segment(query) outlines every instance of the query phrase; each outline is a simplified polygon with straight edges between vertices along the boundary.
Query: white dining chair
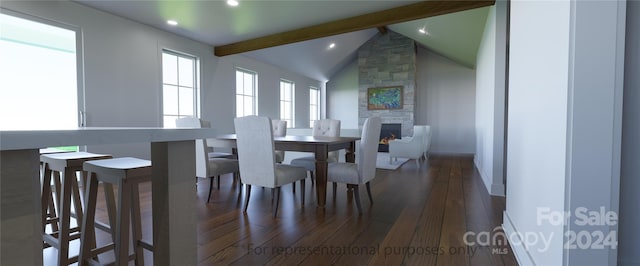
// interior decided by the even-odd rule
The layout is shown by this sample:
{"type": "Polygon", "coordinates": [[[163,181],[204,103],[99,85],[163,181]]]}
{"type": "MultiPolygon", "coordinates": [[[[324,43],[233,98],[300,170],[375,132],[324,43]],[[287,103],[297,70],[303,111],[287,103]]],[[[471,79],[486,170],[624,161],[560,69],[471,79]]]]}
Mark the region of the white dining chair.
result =
{"type": "MultiPolygon", "coordinates": [[[[323,119],[321,120],[315,120],[313,126],[312,135],[315,137],[321,136],[332,137],[340,137],[340,129],[341,121],[333,119],[323,119]]],[[[298,166],[306,168],[310,175],[312,182],[314,182],[315,164],[315,156],[307,156],[294,159],[290,162],[291,165],[298,166]]],[[[339,151],[332,151],[328,153],[327,161],[330,163],[339,161],[339,151]]]]}
{"type": "Polygon", "coordinates": [[[334,200],[337,192],[337,183],[344,183],[353,188],[356,203],[359,213],[362,213],[362,210],[359,193],[359,185],[365,183],[371,205],[373,202],[370,187],[370,181],[374,179],[376,172],[377,150],[380,136],[381,124],[381,117],[374,116],[366,119],[364,123],[359,147],[357,149],[357,163],[345,163],[341,162],[328,164],[328,181],[333,183],[334,200]]]}
{"type": "MultiPolygon", "coordinates": [[[[207,202],[210,202],[214,180],[217,176],[217,187],[219,190],[220,182],[220,178],[222,175],[232,173],[235,177],[239,170],[239,162],[235,159],[212,157],[208,156],[206,141],[205,139],[195,139],[196,144],[195,148],[196,154],[196,178],[210,178],[209,193],[208,192],[207,202]]],[[[188,117],[176,119],[176,127],[181,128],[202,128],[202,120],[198,118],[188,117]]]]}
{"type": "MultiPolygon", "coordinates": [[[[214,147],[210,145],[207,141],[205,141],[207,153],[209,158],[234,158],[234,157],[233,153],[229,152],[225,152],[217,151],[215,150],[221,147],[214,147]]],[[[211,124],[210,122],[206,120],[200,119],[202,128],[211,128],[211,124]]]]}
{"type": "MultiPolygon", "coordinates": [[[[287,128],[287,121],[285,120],[272,120],[272,124],[273,134],[274,137],[282,137],[286,136],[287,128]]],[[[281,163],[284,161],[285,155],[285,151],[281,151],[275,150],[275,155],[276,163],[281,163]]]]}
{"type": "Polygon", "coordinates": [[[280,187],[300,180],[302,206],[304,206],[306,169],[304,168],[284,164],[276,163],[273,133],[271,121],[268,117],[250,116],[235,118],[234,122],[237,139],[237,148],[240,167],[240,177],[242,182],[246,188],[246,194],[244,208],[244,213],[246,213],[250,198],[252,185],[274,189],[276,202],[273,214],[275,219],[278,209],[280,194],[280,187]]]}
{"type": "Polygon", "coordinates": [[[397,161],[397,157],[404,158],[414,159],[418,168],[420,168],[420,160],[424,155],[426,146],[427,130],[427,126],[421,125],[413,125],[413,136],[408,137],[404,137],[401,139],[397,139],[389,141],[389,162],[392,163],[393,159],[397,161]]]}

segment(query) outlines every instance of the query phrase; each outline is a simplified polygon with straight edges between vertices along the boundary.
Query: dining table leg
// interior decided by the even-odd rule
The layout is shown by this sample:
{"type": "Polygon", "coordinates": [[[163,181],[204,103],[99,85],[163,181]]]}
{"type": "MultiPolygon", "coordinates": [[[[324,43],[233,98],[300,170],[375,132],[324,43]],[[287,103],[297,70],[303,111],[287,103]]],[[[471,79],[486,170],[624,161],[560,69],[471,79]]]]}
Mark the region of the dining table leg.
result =
{"type": "Polygon", "coordinates": [[[316,164],[316,181],[317,203],[317,207],[324,210],[326,203],[326,196],[327,180],[328,164],[327,160],[328,154],[328,147],[325,145],[318,145],[315,152],[316,164]]]}
{"type": "Polygon", "coordinates": [[[356,142],[354,141],[352,141],[347,149],[346,148],[345,161],[348,162],[355,163],[355,148],[356,142]]]}

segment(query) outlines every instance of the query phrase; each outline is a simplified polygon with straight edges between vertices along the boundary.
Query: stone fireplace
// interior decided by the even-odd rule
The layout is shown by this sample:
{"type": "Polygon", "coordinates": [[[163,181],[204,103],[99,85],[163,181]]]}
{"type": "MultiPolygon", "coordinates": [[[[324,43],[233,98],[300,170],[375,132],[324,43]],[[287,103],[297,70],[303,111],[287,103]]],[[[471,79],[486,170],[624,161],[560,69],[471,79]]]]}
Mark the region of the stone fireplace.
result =
{"type": "Polygon", "coordinates": [[[383,124],[393,124],[400,125],[400,132],[395,136],[400,139],[402,132],[406,135],[412,135],[414,122],[415,102],[415,96],[416,50],[415,41],[393,31],[389,31],[385,34],[378,34],[361,46],[358,52],[358,63],[359,103],[358,112],[360,129],[367,118],[374,116],[380,116],[383,124]],[[400,85],[403,89],[402,108],[387,110],[369,110],[368,105],[367,92],[368,88],[381,87],[391,87],[400,85]]]}
{"type": "Polygon", "coordinates": [[[388,141],[396,139],[401,139],[402,129],[402,124],[398,123],[383,123],[381,128],[380,139],[379,143],[378,152],[388,152],[389,148],[388,141]]]}

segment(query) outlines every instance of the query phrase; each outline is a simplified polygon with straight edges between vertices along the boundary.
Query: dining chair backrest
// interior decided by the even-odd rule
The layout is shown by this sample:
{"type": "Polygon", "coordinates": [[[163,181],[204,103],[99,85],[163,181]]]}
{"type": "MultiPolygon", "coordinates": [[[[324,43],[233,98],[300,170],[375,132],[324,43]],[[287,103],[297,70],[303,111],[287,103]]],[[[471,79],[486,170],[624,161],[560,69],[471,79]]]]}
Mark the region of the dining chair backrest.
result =
{"type": "Polygon", "coordinates": [[[312,135],[315,136],[326,136],[335,137],[340,136],[340,126],[341,122],[340,120],[330,119],[323,119],[319,120],[314,120],[312,135]]]}
{"type": "Polygon", "coordinates": [[[361,138],[358,153],[358,160],[357,165],[360,179],[360,183],[365,183],[371,180],[375,177],[378,145],[380,140],[381,122],[381,118],[376,116],[366,119],[363,126],[361,138]]]}
{"type": "MultiPolygon", "coordinates": [[[[341,121],[333,119],[322,119],[320,120],[314,120],[312,134],[314,136],[340,137],[340,131],[341,121]]],[[[335,162],[339,162],[339,151],[332,151],[328,153],[328,157],[331,161],[335,162]]]]}
{"type": "Polygon", "coordinates": [[[273,132],[271,121],[268,117],[252,116],[238,117],[234,119],[239,164],[242,183],[267,187],[275,187],[275,163],[273,132]]]}
{"type": "MultiPolygon", "coordinates": [[[[208,172],[208,162],[207,149],[205,140],[201,139],[195,139],[196,172],[196,176],[205,178],[210,176],[208,172]]],[[[210,123],[201,119],[193,117],[185,117],[176,119],[176,128],[201,128],[210,127],[210,123]]]]}
{"type": "MultiPolygon", "coordinates": [[[[271,121],[272,125],[273,135],[275,137],[282,137],[286,136],[287,128],[287,121],[285,120],[273,120],[271,121]]],[[[278,150],[273,152],[275,152],[275,157],[276,163],[281,163],[284,161],[285,155],[285,151],[280,151],[278,150]]]]}
{"type": "Polygon", "coordinates": [[[278,137],[286,136],[287,126],[287,121],[285,120],[272,120],[271,123],[272,121],[273,136],[278,137]]]}

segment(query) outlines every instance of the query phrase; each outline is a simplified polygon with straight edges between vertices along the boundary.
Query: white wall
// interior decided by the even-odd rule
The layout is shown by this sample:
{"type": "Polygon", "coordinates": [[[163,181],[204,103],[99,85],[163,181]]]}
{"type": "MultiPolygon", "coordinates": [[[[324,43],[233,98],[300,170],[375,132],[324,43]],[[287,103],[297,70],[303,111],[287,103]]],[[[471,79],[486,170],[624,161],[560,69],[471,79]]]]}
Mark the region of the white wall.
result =
{"type": "Polygon", "coordinates": [[[233,55],[217,58],[217,62],[211,76],[214,85],[202,94],[203,101],[202,110],[203,119],[214,121],[219,129],[219,133],[234,133],[233,119],[235,114],[235,68],[239,67],[253,71],[258,74],[258,115],[279,119],[279,83],[281,79],[293,81],[295,85],[295,128],[309,128],[309,86],[323,89],[325,84],[297,74],[286,72],[269,64],[264,63],[239,55],[233,55]],[[233,110],[227,113],[223,110],[233,110]]]}
{"type": "MultiPolygon", "coordinates": [[[[436,54],[419,46],[417,56],[416,108],[415,118],[416,124],[430,124],[433,130],[431,152],[447,154],[473,154],[475,150],[475,135],[474,131],[475,109],[475,71],[436,54]]],[[[358,128],[358,115],[357,111],[358,97],[358,70],[357,61],[353,62],[340,71],[327,83],[328,117],[342,120],[342,128],[358,128]]]]}
{"type": "Polygon", "coordinates": [[[431,153],[450,154],[475,154],[475,97],[475,70],[470,69],[419,46],[417,50],[417,71],[416,76],[417,80],[416,99],[416,111],[415,116],[416,124],[424,124],[431,125],[432,135],[431,153]]]}
{"type": "Polygon", "coordinates": [[[327,98],[327,118],[337,119],[341,120],[341,128],[358,128],[358,65],[357,60],[353,60],[353,61],[332,77],[327,83],[327,88],[326,92],[327,98]]]}
{"type": "Polygon", "coordinates": [[[504,130],[505,108],[506,44],[506,16],[507,6],[505,1],[497,1],[495,6],[490,7],[483,35],[478,52],[476,72],[476,151],[474,162],[489,193],[493,195],[504,196],[505,192],[504,181],[504,130]]]}
{"type": "Polygon", "coordinates": [[[478,51],[476,73],[476,151],[474,158],[474,162],[479,172],[488,191],[491,191],[491,184],[493,184],[493,168],[494,152],[493,148],[494,136],[493,126],[494,122],[494,107],[495,102],[494,95],[496,83],[495,76],[495,47],[496,43],[495,36],[496,32],[495,25],[495,8],[491,7],[489,11],[482,39],[478,51]]]}
{"type": "MultiPolygon", "coordinates": [[[[202,118],[212,121],[212,125],[221,133],[232,132],[235,113],[235,66],[242,67],[258,72],[259,94],[259,105],[258,114],[273,117],[279,117],[279,79],[283,78],[296,82],[296,126],[308,127],[309,113],[309,86],[324,88],[323,83],[238,55],[220,58],[213,55],[213,46],[197,42],[154,28],[68,1],[1,1],[2,8],[74,26],[81,29],[83,37],[85,88],[85,101],[87,117],[87,126],[111,126],[154,127],[162,125],[161,98],[161,49],[166,48],[190,54],[199,57],[201,64],[201,74],[202,118]]],[[[149,145],[145,144],[97,146],[88,147],[89,151],[109,153],[118,156],[134,156],[149,159],[149,145]]]]}
{"type": "Polygon", "coordinates": [[[627,25],[625,67],[624,98],[622,145],[622,155],[620,185],[620,212],[618,265],[640,265],[640,253],[638,249],[640,245],[640,196],[638,192],[640,186],[640,165],[637,160],[640,156],[640,119],[640,106],[640,65],[640,1],[628,1],[627,6],[627,25]]]}
{"type": "Polygon", "coordinates": [[[572,233],[593,236],[600,233],[606,236],[612,232],[616,238],[617,224],[579,225],[577,211],[582,207],[595,212],[600,210],[617,212],[618,198],[621,124],[622,76],[624,53],[624,2],[610,1],[569,1],[539,2],[523,0],[511,2],[511,9],[508,132],[507,203],[503,226],[508,234],[523,236],[520,240],[527,240],[528,233],[552,239],[547,247],[539,237],[537,241],[512,245],[517,259],[523,265],[614,265],[618,251],[604,243],[604,248],[590,245],[584,248],[564,248],[564,244],[578,244],[583,242],[566,242],[564,236],[572,233]],[[569,213],[565,224],[552,222],[539,212],[569,213]]]}
{"type": "Polygon", "coordinates": [[[567,100],[569,41],[569,1],[523,1],[511,1],[511,12],[509,89],[507,173],[508,178],[507,187],[505,222],[505,231],[542,233],[546,237],[555,236],[546,251],[542,242],[534,243],[526,247],[512,246],[521,265],[558,265],[562,263],[562,244],[563,226],[546,223],[538,225],[536,219],[536,207],[545,207],[555,211],[563,211],[566,166],[567,100]],[[531,36],[545,36],[540,38],[531,36]]]}

